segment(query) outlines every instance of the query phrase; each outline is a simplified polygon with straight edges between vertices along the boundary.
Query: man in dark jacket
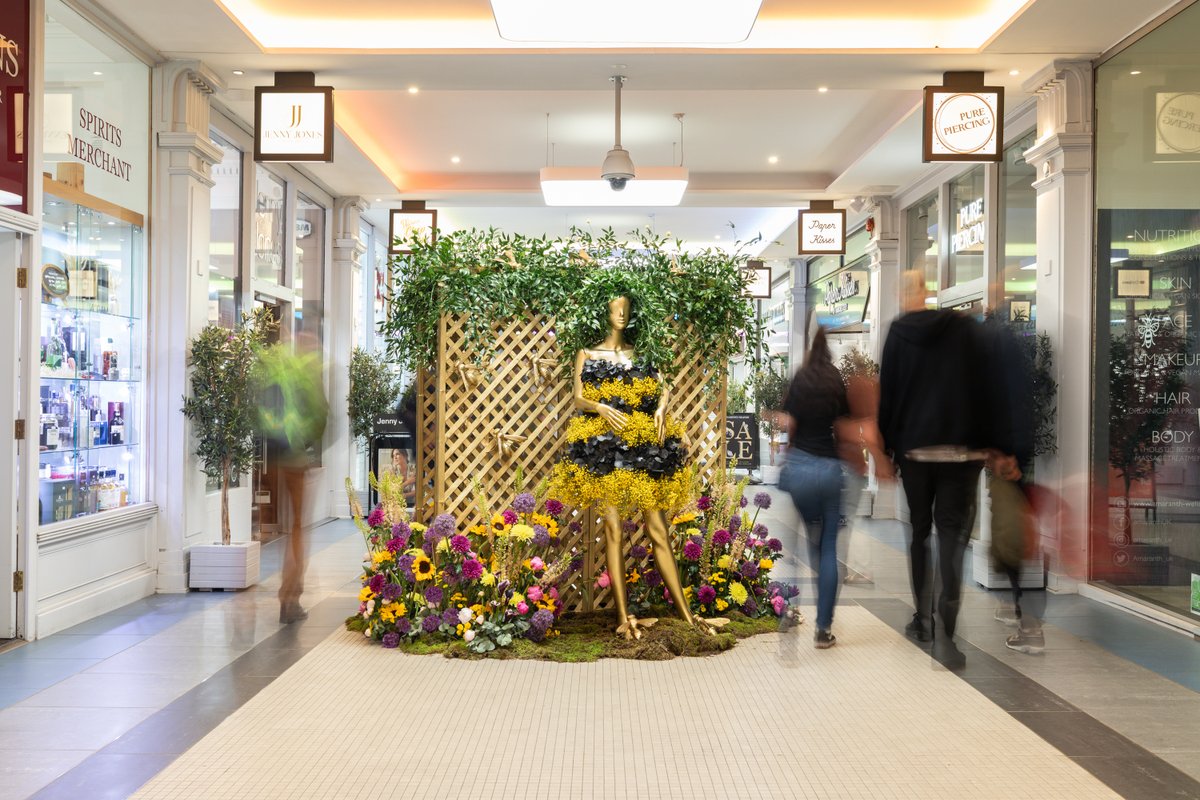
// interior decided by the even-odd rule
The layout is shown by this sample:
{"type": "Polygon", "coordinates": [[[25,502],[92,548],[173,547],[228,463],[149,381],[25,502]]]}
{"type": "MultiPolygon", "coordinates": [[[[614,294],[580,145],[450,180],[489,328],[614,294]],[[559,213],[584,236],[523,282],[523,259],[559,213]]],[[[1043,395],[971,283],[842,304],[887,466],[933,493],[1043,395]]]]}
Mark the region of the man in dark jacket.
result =
{"type": "Polygon", "coordinates": [[[933,607],[929,571],[929,539],[935,523],[938,537],[937,564],[942,584],[936,608],[946,634],[935,642],[934,655],[949,668],[960,668],[966,659],[952,642],[961,599],[963,561],[973,519],[978,479],[989,441],[987,383],[978,323],[964,314],[947,310],[915,310],[893,321],[885,343],[881,362],[879,426],[886,446],[899,468],[911,515],[910,570],[916,611],[905,632],[923,643],[933,638],[933,607]]]}

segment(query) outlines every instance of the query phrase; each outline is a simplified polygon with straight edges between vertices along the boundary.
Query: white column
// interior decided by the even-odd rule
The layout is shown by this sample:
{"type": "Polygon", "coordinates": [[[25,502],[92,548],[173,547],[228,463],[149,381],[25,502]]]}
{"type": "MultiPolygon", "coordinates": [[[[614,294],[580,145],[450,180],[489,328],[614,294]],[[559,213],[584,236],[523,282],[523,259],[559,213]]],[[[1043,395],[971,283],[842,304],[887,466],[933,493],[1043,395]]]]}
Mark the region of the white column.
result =
{"type": "Polygon", "coordinates": [[[350,517],[350,508],[343,480],[350,475],[358,444],[351,435],[346,398],[349,392],[349,363],[354,346],[354,304],[352,275],[355,264],[361,260],[365,250],[358,237],[361,218],[366,209],[366,203],[359,197],[341,197],[335,199],[333,213],[333,256],[328,278],[330,283],[329,304],[326,311],[328,337],[326,353],[329,366],[329,395],[330,411],[324,464],[328,475],[330,515],[337,517],[350,517]]]}
{"type": "Polygon", "coordinates": [[[207,525],[205,481],[193,452],[191,426],[181,414],[182,399],[189,389],[186,356],[189,339],[206,325],[211,201],[211,167],[222,159],[222,152],[209,139],[209,98],[223,85],[215,73],[199,62],[168,62],[153,69],[153,121],[155,169],[152,218],[155,222],[151,241],[148,365],[149,436],[146,441],[150,496],[158,505],[158,592],[187,591],[187,547],[219,535],[219,529],[207,525]]]}
{"type": "Polygon", "coordinates": [[[807,288],[808,280],[808,258],[794,258],[789,260],[793,280],[790,288],[792,310],[791,327],[789,338],[789,354],[790,368],[793,373],[803,362],[808,343],[808,326],[811,313],[808,302],[807,288]]]}
{"type": "Polygon", "coordinates": [[[1089,349],[1093,333],[1093,184],[1094,112],[1092,67],[1090,62],[1057,60],[1026,81],[1024,91],[1036,93],[1038,100],[1038,140],[1024,157],[1036,169],[1037,213],[1037,328],[1048,334],[1054,351],[1054,374],[1058,384],[1057,455],[1039,457],[1035,469],[1037,480],[1061,496],[1064,510],[1053,530],[1043,530],[1046,550],[1051,553],[1050,588],[1069,591],[1087,576],[1090,464],[1089,460],[1091,361],[1089,349]]]}

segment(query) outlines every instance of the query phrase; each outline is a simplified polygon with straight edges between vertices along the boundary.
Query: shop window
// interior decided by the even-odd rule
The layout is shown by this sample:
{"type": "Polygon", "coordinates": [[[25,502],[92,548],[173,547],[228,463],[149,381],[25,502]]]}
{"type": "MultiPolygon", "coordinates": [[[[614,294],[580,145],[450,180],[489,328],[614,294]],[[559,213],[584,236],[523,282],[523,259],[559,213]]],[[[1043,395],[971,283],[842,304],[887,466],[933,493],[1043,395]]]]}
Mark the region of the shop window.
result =
{"type": "Polygon", "coordinates": [[[284,230],[286,187],[283,181],[273,175],[261,165],[257,165],[255,175],[255,203],[253,223],[254,246],[253,255],[253,275],[255,279],[281,285],[285,283],[284,266],[284,230]]]}
{"type": "Polygon", "coordinates": [[[241,234],[242,216],[242,151],[217,136],[211,138],[223,153],[222,161],[212,168],[212,179],[209,258],[208,311],[209,322],[232,330],[237,324],[239,314],[241,234]]]}
{"type": "Polygon", "coordinates": [[[1032,185],[1036,177],[1036,170],[1025,161],[1024,154],[1035,143],[1035,134],[1031,133],[1006,149],[999,173],[1003,195],[1002,232],[1003,296],[997,304],[998,310],[1010,321],[1036,322],[1037,251],[1036,246],[1036,192],[1032,185]]]}
{"type": "Polygon", "coordinates": [[[936,191],[907,210],[908,261],[907,268],[924,274],[925,287],[928,294],[927,304],[936,304],[938,291],[940,290],[939,265],[940,242],[939,237],[940,204],[936,191]]]}
{"type": "Polygon", "coordinates": [[[1092,479],[1100,504],[1093,516],[1090,551],[1090,577],[1119,591],[1193,619],[1200,613],[1200,444],[1200,340],[1194,328],[1200,315],[1200,126],[1200,102],[1194,88],[1200,84],[1200,6],[1193,5],[1096,69],[1097,129],[1096,147],[1097,235],[1093,452],[1099,457],[1092,479]]]}
{"type": "Polygon", "coordinates": [[[949,219],[950,235],[948,255],[948,287],[958,286],[984,278],[985,251],[987,246],[987,215],[990,210],[986,208],[984,165],[971,170],[950,182],[949,191],[949,219]]]}
{"type": "Polygon", "coordinates": [[[295,330],[297,335],[309,335],[315,343],[321,342],[323,314],[323,295],[326,237],[326,209],[303,195],[297,195],[295,226],[294,302],[295,330]]]}

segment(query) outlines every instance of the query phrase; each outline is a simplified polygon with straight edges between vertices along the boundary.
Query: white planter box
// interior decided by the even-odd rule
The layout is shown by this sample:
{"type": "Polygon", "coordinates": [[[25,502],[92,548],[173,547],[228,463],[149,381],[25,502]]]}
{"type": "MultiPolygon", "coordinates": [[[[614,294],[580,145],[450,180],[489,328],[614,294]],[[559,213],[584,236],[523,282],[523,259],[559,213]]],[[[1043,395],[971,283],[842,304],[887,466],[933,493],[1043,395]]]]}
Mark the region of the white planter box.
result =
{"type": "Polygon", "coordinates": [[[260,543],[256,541],[244,542],[234,542],[227,546],[219,544],[193,546],[190,551],[189,588],[243,589],[255,585],[260,578],[260,543]]]}

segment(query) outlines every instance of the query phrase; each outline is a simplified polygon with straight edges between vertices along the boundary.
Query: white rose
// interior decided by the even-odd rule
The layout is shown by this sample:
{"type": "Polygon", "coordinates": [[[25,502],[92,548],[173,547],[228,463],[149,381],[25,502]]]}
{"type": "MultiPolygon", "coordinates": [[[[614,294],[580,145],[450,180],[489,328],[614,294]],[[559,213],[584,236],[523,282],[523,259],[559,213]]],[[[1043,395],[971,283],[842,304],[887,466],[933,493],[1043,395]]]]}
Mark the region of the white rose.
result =
{"type": "Polygon", "coordinates": [[[471,621],[473,617],[473,611],[468,608],[464,608],[459,611],[458,618],[461,623],[467,623],[471,621]]]}
{"type": "Polygon", "coordinates": [[[376,600],[372,599],[367,603],[366,614],[368,617],[373,614],[376,604],[376,600]]]}
{"type": "Polygon", "coordinates": [[[476,634],[474,630],[468,630],[464,633],[463,638],[465,642],[470,643],[474,639],[476,634]]]}

